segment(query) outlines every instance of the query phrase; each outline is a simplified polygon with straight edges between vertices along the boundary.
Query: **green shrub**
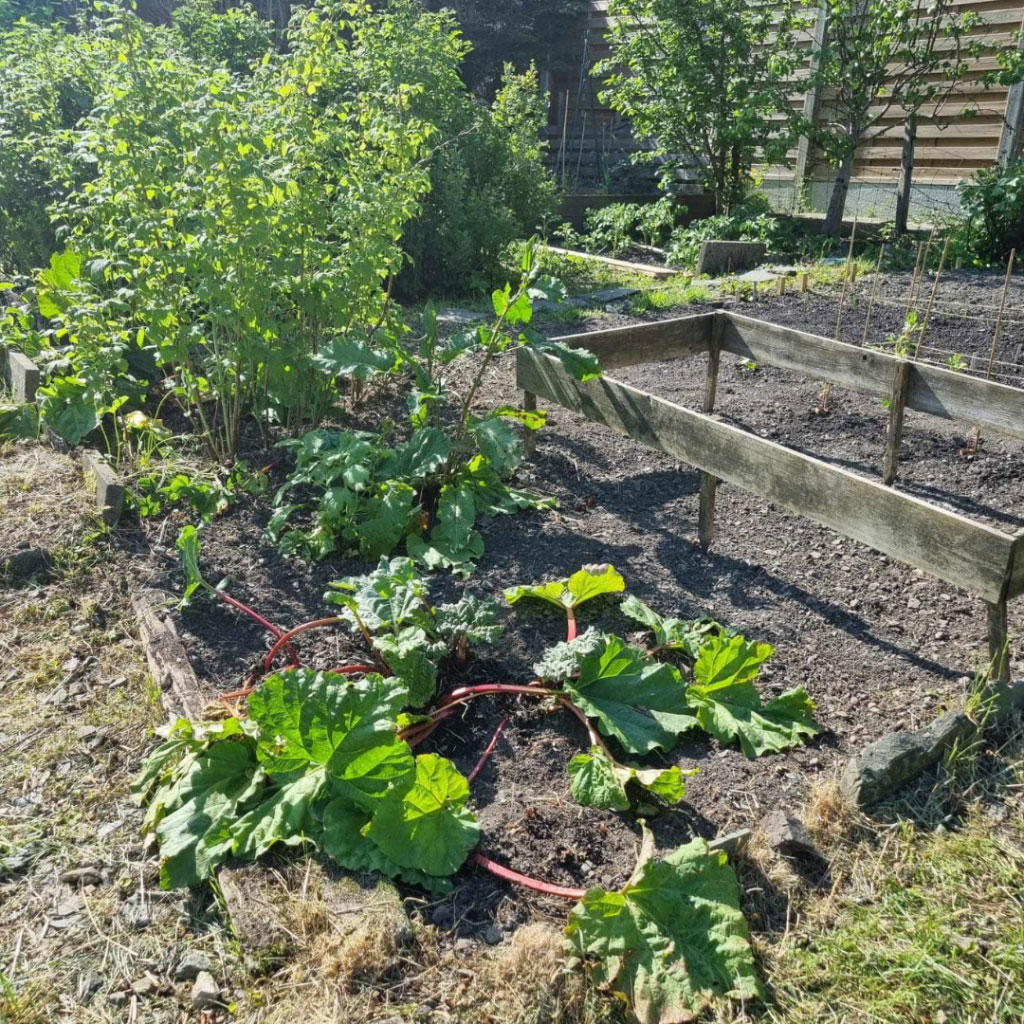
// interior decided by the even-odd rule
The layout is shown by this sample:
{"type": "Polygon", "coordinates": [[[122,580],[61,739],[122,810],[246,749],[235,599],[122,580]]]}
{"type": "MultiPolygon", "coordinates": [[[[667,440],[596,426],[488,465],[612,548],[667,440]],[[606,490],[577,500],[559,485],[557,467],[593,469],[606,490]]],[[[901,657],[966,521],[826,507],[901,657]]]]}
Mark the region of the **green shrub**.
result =
{"type": "Polygon", "coordinates": [[[273,42],[273,24],[261,18],[249,5],[229,9],[223,14],[218,14],[213,0],[184,0],[173,13],[173,25],[184,41],[186,51],[197,58],[207,60],[238,74],[245,73],[270,50],[273,42]]]}
{"type": "Polygon", "coordinates": [[[767,244],[769,252],[775,254],[791,254],[799,248],[796,230],[793,224],[766,211],[766,202],[758,195],[729,215],[718,215],[694,222],[673,232],[668,248],[668,263],[678,267],[693,268],[697,264],[702,243],[711,239],[762,241],[767,244]]]}
{"type": "Polygon", "coordinates": [[[958,192],[965,219],[955,232],[957,245],[965,254],[977,256],[983,263],[991,260],[1006,261],[1012,249],[1024,250],[1024,158],[1004,168],[995,167],[982,170],[958,186],[958,192]]]}

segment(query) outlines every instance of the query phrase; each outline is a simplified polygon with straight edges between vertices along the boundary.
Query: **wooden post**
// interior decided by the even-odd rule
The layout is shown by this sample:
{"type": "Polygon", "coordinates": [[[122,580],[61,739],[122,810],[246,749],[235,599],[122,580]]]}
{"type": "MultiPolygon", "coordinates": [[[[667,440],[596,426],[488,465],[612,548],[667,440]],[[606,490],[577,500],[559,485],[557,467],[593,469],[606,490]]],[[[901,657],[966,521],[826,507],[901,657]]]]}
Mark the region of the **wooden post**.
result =
{"type": "MultiPolygon", "coordinates": [[[[532,458],[536,447],[537,437],[538,431],[527,427],[525,431],[523,445],[523,450],[525,458],[532,458]]],[[[538,408],[536,394],[529,391],[524,391],[522,407],[525,412],[536,412],[538,408]]]]}
{"type": "Polygon", "coordinates": [[[780,296],[784,296],[786,292],[786,277],[780,277],[777,281],[777,294],[780,296]]]}
{"type": "Polygon", "coordinates": [[[801,293],[807,293],[809,290],[809,273],[805,271],[801,273],[800,286],[801,293]]]}
{"type": "MultiPolygon", "coordinates": [[[[702,550],[706,552],[713,541],[715,504],[718,480],[714,475],[702,471],[699,496],[698,529],[698,538],[702,550]]],[[[716,317],[712,330],[702,410],[707,416],[713,413],[716,399],[721,349],[721,342],[725,319],[723,314],[719,313],[716,317]]]]}
{"type": "Polygon", "coordinates": [[[899,456],[910,377],[911,363],[902,359],[895,370],[890,397],[889,422],[883,472],[883,481],[886,486],[892,486],[898,474],[899,456]]]}
{"type": "Polygon", "coordinates": [[[1010,664],[1008,643],[1007,604],[1005,599],[995,603],[987,602],[990,669],[989,683],[1005,684],[1010,681],[1010,664]]]}

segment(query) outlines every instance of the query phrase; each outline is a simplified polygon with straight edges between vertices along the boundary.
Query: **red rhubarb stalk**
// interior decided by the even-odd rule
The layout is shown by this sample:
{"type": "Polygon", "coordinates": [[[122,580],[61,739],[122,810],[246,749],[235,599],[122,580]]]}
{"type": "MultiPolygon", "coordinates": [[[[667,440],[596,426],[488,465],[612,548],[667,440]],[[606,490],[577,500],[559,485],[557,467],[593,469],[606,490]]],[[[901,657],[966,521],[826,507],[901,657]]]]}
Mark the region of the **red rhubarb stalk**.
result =
{"type": "Polygon", "coordinates": [[[337,624],[343,621],[340,617],[331,617],[305,623],[283,634],[279,634],[277,641],[268,653],[264,661],[265,670],[269,671],[276,656],[281,648],[288,645],[289,640],[306,631],[317,628],[323,628],[337,624]]]}
{"type": "Polygon", "coordinates": [[[567,642],[571,642],[577,638],[577,623],[575,615],[575,611],[573,607],[567,607],[567,642]]]}
{"type": "Polygon", "coordinates": [[[510,720],[507,715],[501,722],[497,728],[491,741],[482,754],[476,765],[467,778],[468,783],[472,784],[478,776],[484,767],[488,759],[492,754],[503,731],[510,720]]]}
{"type": "Polygon", "coordinates": [[[373,673],[378,671],[378,667],[371,665],[357,664],[333,668],[328,670],[328,674],[343,674],[341,675],[360,673],[373,673]]]}
{"type": "Polygon", "coordinates": [[[525,686],[509,684],[489,683],[458,688],[445,695],[441,700],[441,706],[468,700],[478,696],[510,694],[523,694],[531,696],[558,696],[559,692],[551,689],[534,686],[525,686]]]}
{"type": "Polygon", "coordinates": [[[577,900],[582,899],[586,894],[587,890],[569,888],[541,881],[521,874],[494,862],[479,851],[475,851],[469,856],[472,861],[489,872],[507,881],[547,894],[577,900]]]}
{"type": "MultiPolygon", "coordinates": [[[[220,600],[251,618],[262,626],[280,641],[286,634],[279,628],[261,616],[249,607],[222,591],[214,589],[213,591],[220,600]]],[[[285,640],[285,644],[295,666],[299,666],[300,662],[290,644],[285,640]]]]}

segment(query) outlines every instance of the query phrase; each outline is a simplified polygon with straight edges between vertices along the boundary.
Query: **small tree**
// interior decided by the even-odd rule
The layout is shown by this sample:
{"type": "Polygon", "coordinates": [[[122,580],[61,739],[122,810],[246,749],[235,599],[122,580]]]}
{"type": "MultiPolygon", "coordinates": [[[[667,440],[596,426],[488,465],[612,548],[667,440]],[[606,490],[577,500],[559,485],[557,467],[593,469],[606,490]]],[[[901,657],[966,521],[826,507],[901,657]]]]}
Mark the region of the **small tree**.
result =
{"type": "Polygon", "coordinates": [[[963,57],[966,31],[977,21],[976,16],[956,14],[956,0],[824,0],[828,22],[823,43],[817,52],[813,84],[823,90],[831,117],[818,137],[827,159],[837,172],[825,219],[825,234],[839,235],[857,148],[884,132],[883,121],[894,110],[902,110],[906,117],[903,196],[908,196],[919,112],[927,104],[941,105],[955,89],[967,70],[963,57]]]}
{"type": "Polygon", "coordinates": [[[748,0],[612,0],[610,6],[612,55],[598,67],[598,73],[607,74],[605,101],[631,121],[637,137],[655,143],[651,158],[666,158],[671,166],[696,165],[706,187],[715,193],[717,211],[726,212],[745,195],[750,179],[750,168],[759,149],[767,160],[782,157],[791,142],[795,120],[787,98],[787,82],[800,63],[793,37],[802,20],[802,3],[796,0],[775,4],[752,3],[748,0]]]}

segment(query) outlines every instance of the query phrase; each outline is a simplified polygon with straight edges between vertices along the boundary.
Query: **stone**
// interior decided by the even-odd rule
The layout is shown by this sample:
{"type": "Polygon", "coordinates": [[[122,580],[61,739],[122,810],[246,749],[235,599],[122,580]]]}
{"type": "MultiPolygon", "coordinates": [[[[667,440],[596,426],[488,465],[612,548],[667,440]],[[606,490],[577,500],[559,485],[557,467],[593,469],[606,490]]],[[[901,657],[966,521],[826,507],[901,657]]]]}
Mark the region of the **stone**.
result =
{"type": "Polygon", "coordinates": [[[766,243],[714,240],[707,240],[702,243],[697,269],[698,276],[706,274],[714,275],[751,269],[763,261],[767,251],[766,243]]]}
{"type": "Polygon", "coordinates": [[[640,289],[625,287],[614,287],[584,294],[577,297],[575,301],[583,305],[604,305],[622,301],[640,293],[640,289]]]}
{"type": "Polygon", "coordinates": [[[812,838],[803,822],[783,809],[776,809],[760,825],[766,842],[775,850],[786,855],[804,854],[816,855],[817,851],[812,838]]]}
{"type": "Polygon", "coordinates": [[[66,870],[60,874],[59,880],[64,883],[75,886],[100,885],[103,880],[101,869],[94,865],[84,865],[79,867],[66,870]]]}
{"type": "Polygon", "coordinates": [[[850,760],[840,779],[840,791],[859,807],[867,807],[879,802],[938,761],[953,744],[973,737],[978,729],[964,711],[951,711],[920,730],[891,733],[870,744],[850,760]]]}
{"type": "Polygon", "coordinates": [[[196,979],[201,972],[210,973],[212,965],[206,954],[200,950],[189,950],[178,963],[174,971],[173,978],[177,982],[196,979]]]}
{"type": "Polygon", "coordinates": [[[7,557],[0,554],[0,577],[5,577],[12,581],[20,582],[35,577],[45,576],[49,569],[50,563],[50,557],[48,552],[40,548],[29,547],[22,549],[7,557]]]}
{"type": "Polygon", "coordinates": [[[118,1008],[123,1007],[127,1001],[127,995],[124,991],[119,991],[108,994],[107,998],[107,1002],[111,1007],[118,1008]]]}
{"type": "Polygon", "coordinates": [[[440,929],[446,930],[452,927],[454,923],[454,913],[450,905],[446,904],[441,904],[435,908],[431,914],[431,922],[440,929]]]}
{"type": "Polygon", "coordinates": [[[193,1010],[198,1011],[215,1007],[220,1001],[220,989],[214,977],[208,971],[200,971],[196,976],[191,992],[191,1006],[193,1010]]]}
{"type": "Polygon", "coordinates": [[[147,972],[143,977],[132,982],[130,987],[135,994],[141,997],[148,997],[157,994],[161,986],[159,980],[151,974],[147,972]]]}
{"type": "Polygon", "coordinates": [[[40,369],[25,355],[10,348],[6,353],[6,371],[5,376],[10,386],[15,404],[28,404],[34,402],[41,378],[40,369]]]}
{"type": "Polygon", "coordinates": [[[748,843],[752,833],[752,829],[741,829],[718,837],[709,843],[709,849],[713,852],[724,852],[731,857],[738,855],[748,843]]]}
{"type": "Polygon", "coordinates": [[[490,925],[483,931],[482,936],[485,943],[492,946],[500,944],[504,936],[501,928],[495,925],[490,925]]]}
{"type": "Polygon", "coordinates": [[[120,518],[123,508],[125,487],[115,471],[105,462],[100,454],[94,450],[87,449],[82,452],[82,469],[87,485],[95,488],[96,503],[101,510],[101,517],[107,526],[115,526],[120,518]]]}

